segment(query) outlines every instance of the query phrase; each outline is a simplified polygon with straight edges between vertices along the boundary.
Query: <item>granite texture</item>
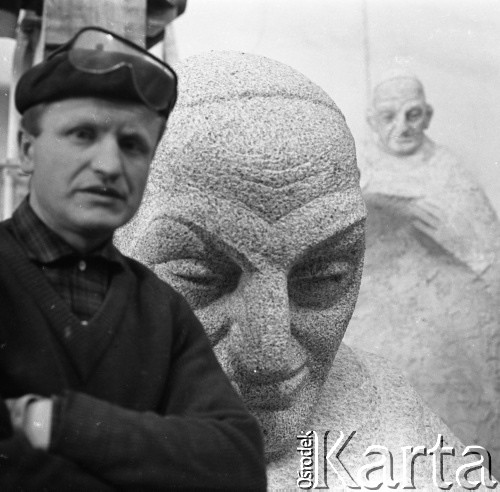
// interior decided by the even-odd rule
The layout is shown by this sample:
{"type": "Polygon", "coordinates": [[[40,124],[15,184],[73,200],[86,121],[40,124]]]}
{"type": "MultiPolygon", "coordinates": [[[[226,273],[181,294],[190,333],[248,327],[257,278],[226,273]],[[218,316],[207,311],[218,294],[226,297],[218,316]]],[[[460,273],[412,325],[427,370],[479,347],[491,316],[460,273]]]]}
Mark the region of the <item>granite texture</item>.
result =
{"type": "MultiPolygon", "coordinates": [[[[292,68],[262,57],[234,52],[216,52],[189,58],[179,69],[180,97],[154,161],[144,201],[137,218],[118,235],[117,244],[126,253],[138,258],[184,294],[204,325],[220,362],[250,410],[259,418],[264,432],[270,489],[295,489],[300,460],[297,451],[297,434],[312,429],[320,435],[328,429],[335,437],[357,431],[352,445],[344,450],[343,460],[353,471],[367,460],[363,453],[371,444],[385,445],[401,461],[401,446],[434,445],[440,432],[460,453],[461,445],[443,423],[427,409],[401,376],[376,356],[351,350],[341,342],[355,306],[362,272],[366,210],[361,193],[353,139],[341,113],[329,96],[292,68]]],[[[416,471],[417,486],[432,489],[432,463],[428,459],[416,471]]],[[[451,457],[444,470],[450,478],[460,459],[451,457]]],[[[341,484],[330,469],[329,486],[341,484]]]]}
{"type": "Polygon", "coordinates": [[[484,192],[449,150],[431,141],[424,133],[431,118],[424,124],[412,125],[408,111],[420,106],[428,107],[422,85],[416,78],[399,74],[374,90],[373,104],[368,113],[369,122],[378,109],[380,114],[395,106],[401,108],[396,114],[392,137],[388,138],[387,125],[372,125],[375,138],[364,147],[360,161],[362,187],[368,210],[365,264],[359,299],[345,339],[351,346],[368,350],[386,357],[403,370],[409,380],[433,410],[437,412],[464,443],[482,445],[492,453],[496,474],[500,472],[500,312],[497,307],[500,296],[500,224],[484,192]],[[404,135],[409,153],[398,147],[397,135],[404,135]],[[415,146],[410,145],[412,131],[415,136],[415,146]],[[391,103],[380,106],[382,100],[391,103]]]}

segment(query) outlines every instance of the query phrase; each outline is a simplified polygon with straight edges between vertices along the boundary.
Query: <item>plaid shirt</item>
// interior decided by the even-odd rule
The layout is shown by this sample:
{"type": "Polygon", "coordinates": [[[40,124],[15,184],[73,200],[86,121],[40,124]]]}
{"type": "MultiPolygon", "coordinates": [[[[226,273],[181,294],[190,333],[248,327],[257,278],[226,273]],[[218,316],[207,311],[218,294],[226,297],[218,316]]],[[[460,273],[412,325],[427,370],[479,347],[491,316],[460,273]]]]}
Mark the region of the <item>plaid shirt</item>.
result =
{"type": "Polygon", "coordinates": [[[100,248],[85,255],[80,254],[41,221],[30,206],[26,198],[12,215],[12,229],[17,240],[23,245],[28,258],[34,262],[41,270],[57,293],[66,301],[74,315],[86,324],[98,310],[106,295],[112,274],[123,265],[121,255],[110,240],[100,248]]]}

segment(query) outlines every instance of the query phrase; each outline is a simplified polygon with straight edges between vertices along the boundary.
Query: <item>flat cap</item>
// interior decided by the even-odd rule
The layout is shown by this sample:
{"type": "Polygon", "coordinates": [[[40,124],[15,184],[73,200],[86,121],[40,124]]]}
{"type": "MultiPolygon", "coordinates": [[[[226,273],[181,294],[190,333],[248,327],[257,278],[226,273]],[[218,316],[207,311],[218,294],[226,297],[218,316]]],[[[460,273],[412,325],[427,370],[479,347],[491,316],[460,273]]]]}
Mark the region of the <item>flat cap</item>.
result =
{"type": "Polygon", "coordinates": [[[163,97],[168,103],[165,108],[151,108],[162,116],[167,117],[173,108],[177,97],[177,82],[175,74],[171,81],[165,83],[165,77],[158,77],[155,71],[160,70],[145,62],[141,68],[141,83],[139,87],[131,66],[123,65],[107,73],[91,73],[75,68],[68,57],[68,51],[64,51],[34,66],[25,72],[18,82],[15,92],[15,104],[17,109],[21,114],[31,107],[41,103],[48,103],[70,98],[85,97],[91,97],[137,103],[150,106],[147,101],[151,99],[157,91],[162,91],[163,97]]]}

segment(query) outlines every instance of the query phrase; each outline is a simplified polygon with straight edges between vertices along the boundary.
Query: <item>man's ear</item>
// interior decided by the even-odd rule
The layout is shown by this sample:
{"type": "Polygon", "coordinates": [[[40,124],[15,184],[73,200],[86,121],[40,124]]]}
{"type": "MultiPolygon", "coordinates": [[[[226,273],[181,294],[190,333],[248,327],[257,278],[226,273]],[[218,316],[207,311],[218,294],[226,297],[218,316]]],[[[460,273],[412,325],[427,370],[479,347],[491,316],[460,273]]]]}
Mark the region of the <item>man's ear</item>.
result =
{"type": "Polygon", "coordinates": [[[433,115],[433,107],[430,105],[426,103],[425,116],[425,124],[424,129],[426,129],[428,128],[433,115]]]}
{"type": "Polygon", "coordinates": [[[18,147],[20,163],[21,168],[24,173],[29,174],[33,173],[34,165],[34,148],[33,144],[35,139],[36,138],[25,130],[21,129],[18,133],[18,147]]]}

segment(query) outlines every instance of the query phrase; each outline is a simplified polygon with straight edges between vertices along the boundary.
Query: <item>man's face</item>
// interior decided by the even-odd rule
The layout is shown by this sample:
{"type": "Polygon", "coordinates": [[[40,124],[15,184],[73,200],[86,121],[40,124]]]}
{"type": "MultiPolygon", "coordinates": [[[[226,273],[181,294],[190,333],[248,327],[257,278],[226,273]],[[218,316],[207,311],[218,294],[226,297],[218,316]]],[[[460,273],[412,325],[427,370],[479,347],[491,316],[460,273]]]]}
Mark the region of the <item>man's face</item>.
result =
{"type": "Polygon", "coordinates": [[[433,110],[427,105],[420,85],[411,78],[396,78],[380,84],[375,91],[372,108],[369,117],[369,122],[373,130],[377,133],[380,145],[388,152],[397,155],[411,155],[419,149],[424,139],[424,131],[428,126],[433,110]]]}
{"type": "Polygon", "coordinates": [[[114,230],[128,221],[139,207],[163,120],[145,106],[112,102],[105,100],[89,98],[75,98],[49,104],[41,117],[40,125],[41,133],[36,137],[25,133],[21,139],[22,169],[32,174],[30,188],[30,202],[34,210],[47,225],[67,240],[77,236],[88,238],[105,238],[110,236],[114,230]]]}
{"type": "Polygon", "coordinates": [[[155,272],[185,296],[205,327],[220,363],[250,410],[262,422],[268,456],[281,452],[285,442],[295,438],[310,418],[353,310],[359,285],[364,247],[364,207],[358,187],[353,145],[342,120],[336,133],[329,128],[331,110],[313,107],[315,113],[324,113],[326,117],[307,123],[301,118],[302,104],[288,102],[277,130],[268,119],[277,118],[273,108],[258,117],[247,106],[240,122],[212,109],[208,119],[196,112],[188,115],[172,134],[174,147],[183,149],[178,155],[170,148],[160,149],[156,164],[170,158],[171,167],[153,168],[151,188],[158,187],[146,197],[145,207],[152,215],[136,227],[138,242],[131,253],[151,266],[155,272]],[[217,132],[197,133],[191,141],[186,123],[198,117],[208,129],[219,124],[217,132]]]}

